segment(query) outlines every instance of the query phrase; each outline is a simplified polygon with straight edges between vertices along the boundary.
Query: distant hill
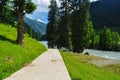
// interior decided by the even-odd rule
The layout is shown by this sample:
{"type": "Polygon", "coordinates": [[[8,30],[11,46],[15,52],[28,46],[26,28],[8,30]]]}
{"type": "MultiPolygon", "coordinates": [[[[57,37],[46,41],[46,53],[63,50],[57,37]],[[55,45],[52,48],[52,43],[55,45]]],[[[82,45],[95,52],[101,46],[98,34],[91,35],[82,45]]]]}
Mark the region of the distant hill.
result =
{"type": "Polygon", "coordinates": [[[35,11],[31,14],[26,14],[26,16],[31,18],[35,20],[39,19],[45,22],[46,23],[48,23],[48,12],[45,12],[35,11]]]}
{"type": "Polygon", "coordinates": [[[33,20],[27,17],[25,17],[24,20],[26,24],[30,27],[32,27],[33,30],[41,34],[42,35],[44,35],[46,32],[46,24],[43,22],[39,20],[33,20]]]}
{"type": "Polygon", "coordinates": [[[95,28],[98,27],[96,28],[101,28],[105,26],[107,26],[111,28],[115,28],[113,27],[118,28],[120,28],[120,0],[100,0],[96,2],[92,2],[90,7],[90,11],[91,19],[92,20],[95,27],[95,28]]]}

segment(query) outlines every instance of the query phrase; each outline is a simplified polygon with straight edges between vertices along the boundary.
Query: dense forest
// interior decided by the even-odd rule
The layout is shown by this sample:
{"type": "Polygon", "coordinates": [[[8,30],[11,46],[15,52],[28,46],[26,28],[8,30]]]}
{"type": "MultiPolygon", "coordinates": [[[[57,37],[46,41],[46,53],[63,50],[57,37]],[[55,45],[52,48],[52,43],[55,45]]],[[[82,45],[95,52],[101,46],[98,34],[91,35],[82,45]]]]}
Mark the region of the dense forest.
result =
{"type": "Polygon", "coordinates": [[[105,27],[103,26],[105,26],[109,27],[112,31],[116,31],[119,32],[120,35],[120,8],[119,3],[120,5],[120,0],[98,0],[100,1],[93,2],[91,3],[90,10],[91,19],[93,22],[93,26],[94,24],[95,29],[100,29],[105,27]]]}
{"type": "Polygon", "coordinates": [[[92,2],[90,8],[89,12],[90,10],[91,19],[93,23],[93,25],[96,31],[97,31],[96,34],[97,34],[96,39],[99,39],[97,40],[101,42],[98,44],[96,44],[98,46],[93,46],[93,43],[95,44],[97,42],[95,40],[95,43],[93,42],[91,46],[90,44],[90,48],[106,50],[111,50],[120,51],[120,46],[119,46],[120,44],[119,39],[120,41],[119,37],[120,31],[120,14],[119,16],[120,12],[120,8],[119,3],[120,5],[120,0],[99,0],[101,1],[92,2]]]}
{"type": "MultiPolygon", "coordinates": [[[[117,24],[114,23],[114,19],[111,18],[106,16],[109,11],[110,10],[103,10],[106,9],[106,6],[111,8],[112,9],[109,5],[105,5],[101,7],[101,4],[100,6],[98,5],[104,2],[107,2],[107,0],[97,1],[99,2],[93,2],[90,7],[90,3],[88,0],[80,1],[82,0],[77,1],[67,0],[60,0],[61,5],[62,6],[58,7],[55,0],[51,0],[51,3],[49,7],[50,9],[48,17],[47,33],[46,35],[49,43],[49,47],[55,47],[57,46],[59,48],[65,47],[66,49],[71,50],[75,52],[81,52],[86,48],[96,49],[107,50],[120,51],[120,36],[118,32],[117,33],[117,28],[119,24],[119,20],[118,20],[117,24]],[[108,20],[111,20],[112,22],[111,24],[108,20]],[[99,9],[95,6],[99,6],[100,9],[99,9]],[[96,14],[100,14],[102,16],[100,16],[96,14]],[[103,11],[105,12],[103,14],[102,10],[103,11]],[[90,9],[90,13],[89,15],[89,11],[90,9]],[[103,18],[104,20],[101,19],[103,18]]],[[[113,14],[112,14],[113,17],[117,15],[113,14]]],[[[108,3],[111,3],[111,1],[108,1],[108,3]]],[[[111,5],[114,6],[116,5],[111,5]]],[[[114,4],[113,2],[112,4],[114,4]]],[[[117,20],[116,18],[115,20],[117,20]]]]}
{"type": "Polygon", "coordinates": [[[47,27],[47,32],[46,37],[47,35],[47,39],[49,42],[49,47],[53,47],[58,46],[56,47],[60,48],[64,47],[75,52],[81,52],[85,49],[84,48],[88,46],[87,43],[88,43],[89,25],[90,21],[89,20],[89,11],[88,11],[90,3],[89,0],[83,0],[85,1],[78,0],[80,1],[66,0],[60,0],[61,6],[58,8],[55,0],[51,0],[50,3],[51,3],[49,7],[50,9],[48,17],[48,22],[49,20],[47,27]]]}

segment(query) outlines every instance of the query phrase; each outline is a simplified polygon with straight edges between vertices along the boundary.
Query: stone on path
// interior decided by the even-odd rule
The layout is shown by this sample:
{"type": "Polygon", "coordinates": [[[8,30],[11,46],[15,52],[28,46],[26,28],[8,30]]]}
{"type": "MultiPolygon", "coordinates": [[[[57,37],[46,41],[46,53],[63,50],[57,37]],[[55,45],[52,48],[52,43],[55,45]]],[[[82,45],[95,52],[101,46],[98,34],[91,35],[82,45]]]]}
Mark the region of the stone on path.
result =
{"type": "Polygon", "coordinates": [[[15,73],[9,77],[3,80],[71,80],[65,65],[61,56],[58,50],[54,49],[48,49],[48,51],[47,51],[34,60],[34,61],[25,67],[15,73]]]}

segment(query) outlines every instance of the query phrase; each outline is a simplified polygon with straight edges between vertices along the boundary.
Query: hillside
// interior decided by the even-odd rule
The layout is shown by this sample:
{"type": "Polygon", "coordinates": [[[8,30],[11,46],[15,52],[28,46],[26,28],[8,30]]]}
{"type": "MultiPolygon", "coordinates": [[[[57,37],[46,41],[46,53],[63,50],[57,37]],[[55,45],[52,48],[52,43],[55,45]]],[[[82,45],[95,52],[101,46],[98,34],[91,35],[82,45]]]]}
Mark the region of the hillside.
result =
{"type": "Polygon", "coordinates": [[[120,31],[120,8],[119,3],[120,5],[120,0],[99,0],[101,1],[93,2],[91,4],[90,10],[91,20],[92,20],[94,25],[96,28],[100,28],[106,26],[110,27],[114,29],[114,27],[118,29],[115,29],[118,30],[119,29],[120,31]]]}
{"type": "Polygon", "coordinates": [[[48,23],[48,12],[44,12],[38,11],[37,10],[35,11],[31,14],[26,14],[26,17],[31,18],[35,20],[39,19],[43,21],[44,23],[48,23]]]}
{"type": "Polygon", "coordinates": [[[42,36],[43,35],[46,33],[46,24],[41,21],[33,20],[27,17],[25,17],[24,20],[26,24],[30,27],[32,27],[33,30],[35,30],[35,32],[39,32],[42,36]]]}
{"type": "Polygon", "coordinates": [[[2,80],[2,78],[4,78],[8,76],[14,72],[18,70],[29,63],[37,57],[46,50],[45,46],[44,46],[37,41],[31,38],[26,34],[25,35],[25,44],[23,49],[20,45],[16,45],[15,42],[17,36],[17,32],[16,28],[14,28],[7,24],[4,24],[0,23],[0,80],[2,80]]]}

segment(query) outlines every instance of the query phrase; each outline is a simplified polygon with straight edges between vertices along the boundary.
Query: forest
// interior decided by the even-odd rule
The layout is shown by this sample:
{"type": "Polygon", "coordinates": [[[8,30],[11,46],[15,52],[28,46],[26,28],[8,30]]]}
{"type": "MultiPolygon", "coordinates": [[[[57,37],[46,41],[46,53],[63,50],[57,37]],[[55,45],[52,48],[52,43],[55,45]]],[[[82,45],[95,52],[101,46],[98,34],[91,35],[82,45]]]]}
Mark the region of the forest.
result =
{"type": "MultiPolygon", "coordinates": [[[[55,47],[60,48],[64,47],[69,50],[71,51],[78,52],[83,52],[83,50],[87,48],[94,49],[106,50],[115,51],[120,51],[120,34],[118,33],[118,29],[116,28],[111,27],[111,25],[113,24],[112,22],[110,26],[108,25],[99,24],[95,24],[94,17],[98,17],[95,15],[91,15],[91,5],[93,4],[97,4],[97,2],[91,4],[89,0],[83,0],[85,1],[78,0],[80,1],[68,0],[60,0],[60,6],[58,7],[56,0],[51,0],[50,2],[48,16],[48,21],[46,33],[46,41],[47,39],[49,43],[48,45],[53,48],[55,47]],[[99,27],[102,26],[102,28],[99,27]]],[[[0,3],[0,23],[8,23],[18,28],[18,37],[16,41],[16,43],[21,44],[25,42],[22,42],[24,38],[23,34],[26,33],[27,33],[32,37],[38,40],[41,40],[41,36],[40,33],[36,32],[30,27],[26,24],[24,24],[24,22],[23,18],[25,15],[25,14],[33,12],[36,8],[36,5],[30,0],[23,2],[20,0],[16,1],[8,0],[2,0],[0,3]],[[20,27],[20,25],[24,26],[26,27],[20,27]]],[[[99,17],[97,21],[99,22],[100,18],[99,17]]]]}
{"type": "MultiPolygon", "coordinates": [[[[89,12],[90,8],[90,3],[88,0],[80,1],[64,0],[60,0],[61,5],[58,7],[56,2],[55,0],[51,0],[51,3],[49,7],[50,9],[48,19],[49,22],[47,26],[47,32],[46,36],[48,41],[49,41],[49,47],[53,47],[58,46],[56,47],[60,48],[64,47],[75,52],[82,52],[85,48],[96,49],[104,50],[115,51],[120,51],[120,34],[115,30],[109,26],[104,25],[100,24],[96,24],[100,26],[96,27],[95,23],[94,25],[95,21],[92,19],[97,16],[92,15],[92,17],[89,16],[91,16],[89,12]],[[101,26],[102,26],[102,28],[98,27],[101,26]]],[[[97,21],[101,20],[99,19],[101,18],[97,18],[98,19],[97,21]]]]}

